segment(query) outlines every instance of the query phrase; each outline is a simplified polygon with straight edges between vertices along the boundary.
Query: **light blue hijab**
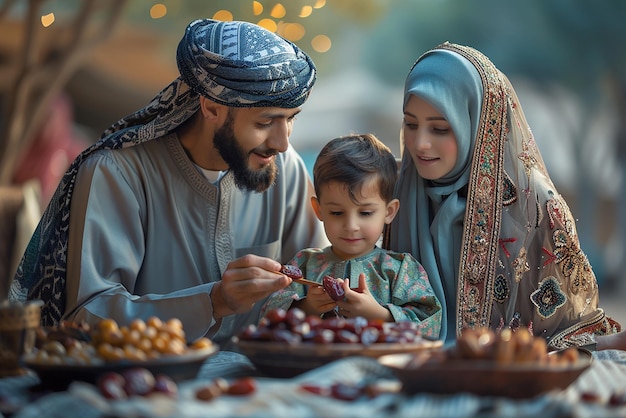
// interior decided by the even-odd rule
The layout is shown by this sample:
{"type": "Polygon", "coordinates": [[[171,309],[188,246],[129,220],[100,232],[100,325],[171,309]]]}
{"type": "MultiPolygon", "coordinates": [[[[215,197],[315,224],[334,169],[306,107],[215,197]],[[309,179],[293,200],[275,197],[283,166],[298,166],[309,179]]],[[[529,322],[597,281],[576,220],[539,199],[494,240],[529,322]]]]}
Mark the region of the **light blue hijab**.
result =
{"type": "Polygon", "coordinates": [[[456,334],[457,279],[459,275],[459,264],[466,200],[463,189],[469,182],[471,162],[480,116],[483,92],[481,78],[477,70],[467,59],[452,51],[435,49],[426,53],[417,60],[406,79],[404,93],[404,107],[412,94],[427,101],[439,111],[450,124],[457,138],[458,152],[456,164],[450,173],[436,181],[426,181],[419,176],[409,153],[403,153],[399,179],[396,188],[396,195],[401,203],[399,212],[390,228],[387,245],[392,250],[412,253],[425,267],[432,286],[442,306],[443,317],[440,337],[447,342],[455,341],[456,334]]]}

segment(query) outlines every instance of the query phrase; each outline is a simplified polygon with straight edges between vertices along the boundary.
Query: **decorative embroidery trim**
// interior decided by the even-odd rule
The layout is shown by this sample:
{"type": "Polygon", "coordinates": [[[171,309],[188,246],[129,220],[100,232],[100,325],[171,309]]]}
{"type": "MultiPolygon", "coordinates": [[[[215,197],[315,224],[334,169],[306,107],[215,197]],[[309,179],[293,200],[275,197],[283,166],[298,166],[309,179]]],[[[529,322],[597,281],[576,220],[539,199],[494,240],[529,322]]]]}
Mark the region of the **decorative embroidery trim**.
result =
{"type": "Polygon", "coordinates": [[[511,254],[510,253],[507,249],[505,245],[507,243],[513,243],[517,241],[517,238],[513,237],[512,238],[500,239],[499,238],[499,243],[501,247],[507,258],[509,258],[511,254]]]}
{"type": "Polygon", "coordinates": [[[559,202],[555,199],[549,199],[546,203],[546,207],[549,220],[550,229],[554,229],[557,223],[560,225],[565,225],[566,221],[565,217],[561,210],[559,202]]]}
{"type": "Polygon", "coordinates": [[[549,343],[550,346],[556,349],[563,349],[573,345],[577,345],[578,339],[576,336],[591,333],[597,335],[604,335],[613,334],[621,331],[621,325],[610,317],[607,317],[602,309],[598,308],[597,314],[585,321],[581,321],[553,336],[549,343]]]}
{"type": "Polygon", "coordinates": [[[554,255],[556,263],[560,265],[563,273],[569,280],[569,290],[575,295],[582,291],[587,291],[591,289],[595,286],[595,278],[589,262],[586,256],[580,247],[573,223],[569,220],[573,218],[567,206],[562,201],[562,199],[555,197],[546,203],[551,228],[562,227],[554,230],[553,235],[553,241],[555,246],[554,255]]]}
{"type": "Polygon", "coordinates": [[[510,294],[510,289],[507,281],[503,274],[499,274],[496,278],[494,284],[494,300],[499,303],[504,303],[510,294]]]}
{"type": "Polygon", "coordinates": [[[543,280],[539,284],[539,288],[531,294],[530,299],[537,309],[537,313],[545,320],[554,314],[556,310],[565,304],[567,300],[565,293],[561,289],[559,282],[555,277],[550,276],[543,280]]]}
{"type": "Polygon", "coordinates": [[[464,240],[461,250],[460,265],[465,267],[459,273],[457,304],[457,336],[464,327],[488,326],[491,314],[494,297],[495,273],[498,261],[498,242],[500,231],[504,197],[504,140],[508,131],[507,120],[508,93],[502,75],[487,57],[471,48],[445,43],[437,48],[450,50],[459,54],[471,62],[478,72],[482,80],[484,95],[481,112],[484,116],[478,128],[471,170],[472,174],[468,187],[467,208],[464,221],[464,236],[474,238],[470,240],[464,240]]]}
{"type": "Polygon", "coordinates": [[[521,327],[521,315],[519,312],[515,312],[512,318],[509,322],[509,325],[508,325],[511,330],[515,332],[516,331],[521,327]]]}
{"type": "Polygon", "coordinates": [[[544,267],[553,262],[556,261],[556,256],[546,248],[544,247],[542,247],[542,251],[546,254],[548,258],[547,259],[543,264],[542,266],[544,267]]]}
{"type": "Polygon", "coordinates": [[[467,281],[473,285],[477,285],[483,281],[487,274],[486,266],[483,263],[482,259],[474,255],[470,255],[468,258],[468,263],[469,267],[467,270],[467,281]]]}
{"type": "Polygon", "coordinates": [[[459,296],[463,298],[463,306],[467,307],[463,311],[463,315],[462,322],[469,328],[473,328],[481,326],[481,314],[482,310],[480,289],[476,286],[469,285],[467,292],[459,296]]]}
{"type": "Polygon", "coordinates": [[[506,172],[504,173],[503,192],[503,206],[507,206],[511,205],[516,202],[518,197],[517,194],[517,189],[515,185],[506,172]]]}
{"type": "Polygon", "coordinates": [[[525,247],[521,247],[518,255],[513,262],[512,265],[514,272],[514,276],[516,283],[520,282],[524,273],[530,270],[529,264],[527,260],[527,252],[525,247]]]}
{"type": "Polygon", "coordinates": [[[540,206],[539,199],[536,199],[535,206],[536,204],[536,215],[537,213],[536,219],[535,228],[539,228],[544,216],[540,206]]]}
{"type": "Polygon", "coordinates": [[[521,152],[518,156],[518,157],[523,163],[523,164],[527,177],[530,178],[532,169],[537,163],[537,161],[534,156],[530,153],[529,153],[526,145],[524,145],[525,150],[521,152]]]}

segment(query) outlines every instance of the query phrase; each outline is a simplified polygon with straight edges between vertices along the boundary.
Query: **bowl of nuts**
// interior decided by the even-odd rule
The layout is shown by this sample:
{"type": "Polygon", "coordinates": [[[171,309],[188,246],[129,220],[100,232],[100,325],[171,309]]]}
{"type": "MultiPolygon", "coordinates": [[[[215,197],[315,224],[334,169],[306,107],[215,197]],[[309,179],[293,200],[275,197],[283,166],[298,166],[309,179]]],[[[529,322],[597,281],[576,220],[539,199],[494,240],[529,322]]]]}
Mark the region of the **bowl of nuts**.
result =
{"type": "Polygon", "coordinates": [[[165,374],[175,381],[183,380],[195,377],[199,369],[207,358],[217,353],[219,347],[206,337],[189,344],[185,341],[185,335],[181,321],[175,318],[165,321],[155,317],[151,317],[146,320],[136,319],[127,325],[120,325],[111,319],[104,319],[93,326],[63,322],[57,327],[40,329],[35,349],[23,358],[24,366],[36,372],[44,386],[54,389],[63,389],[74,380],[95,383],[102,374],[113,372],[120,373],[132,369],[145,369],[155,375],[165,374]]]}
{"type": "Polygon", "coordinates": [[[273,377],[292,377],[339,359],[350,356],[362,356],[374,358],[393,353],[409,353],[439,350],[443,341],[432,340],[421,336],[418,325],[412,322],[387,322],[370,320],[360,317],[351,318],[333,317],[323,319],[318,316],[306,315],[301,309],[293,308],[288,310],[276,309],[271,311],[256,325],[251,325],[243,329],[234,339],[235,344],[240,352],[247,356],[257,369],[265,375],[273,377]]]}

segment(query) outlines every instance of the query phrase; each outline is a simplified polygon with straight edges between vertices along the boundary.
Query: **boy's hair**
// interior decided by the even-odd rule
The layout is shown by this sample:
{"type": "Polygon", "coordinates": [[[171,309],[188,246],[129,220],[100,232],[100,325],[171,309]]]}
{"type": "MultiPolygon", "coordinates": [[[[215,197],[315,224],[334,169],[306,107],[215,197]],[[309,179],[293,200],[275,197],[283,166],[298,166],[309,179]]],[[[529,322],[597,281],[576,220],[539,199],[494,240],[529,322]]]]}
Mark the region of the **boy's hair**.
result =
{"type": "Polygon", "coordinates": [[[347,186],[350,198],[354,202],[358,201],[357,195],[365,183],[373,178],[377,180],[380,197],[386,202],[390,202],[393,198],[395,185],[397,177],[397,163],[395,157],[387,146],[372,134],[355,134],[336,138],[327,143],[320,152],[314,165],[313,174],[315,193],[319,198],[322,185],[335,181],[347,186]]]}

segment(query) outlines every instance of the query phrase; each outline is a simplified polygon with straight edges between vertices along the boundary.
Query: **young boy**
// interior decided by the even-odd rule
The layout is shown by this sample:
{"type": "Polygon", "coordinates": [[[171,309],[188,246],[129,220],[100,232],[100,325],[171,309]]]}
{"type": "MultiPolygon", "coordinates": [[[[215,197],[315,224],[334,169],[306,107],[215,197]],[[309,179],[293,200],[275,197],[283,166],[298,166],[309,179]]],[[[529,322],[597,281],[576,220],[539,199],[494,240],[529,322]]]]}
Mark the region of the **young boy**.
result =
{"type": "Polygon", "coordinates": [[[369,319],[380,319],[388,322],[408,320],[419,323],[422,335],[438,337],[441,323],[441,306],[420,263],[409,254],[386,251],[377,246],[385,225],[390,223],[397,213],[400,202],[392,197],[397,176],[397,166],[395,158],[387,146],[370,133],[334,138],[322,149],[315,163],[313,173],[316,196],[311,198],[311,204],[317,216],[324,224],[325,233],[332,245],[325,248],[308,248],[300,251],[289,264],[299,267],[306,279],[319,282],[321,286],[306,286],[294,283],[271,296],[264,309],[298,307],[310,315],[321,315],[336,309],[340,315],[347,317],[360,316],[369,319]],[[345,293],[343,300],[335,301],[327,294],[321,284],[326,275],[338,278],[345,293]]]}

